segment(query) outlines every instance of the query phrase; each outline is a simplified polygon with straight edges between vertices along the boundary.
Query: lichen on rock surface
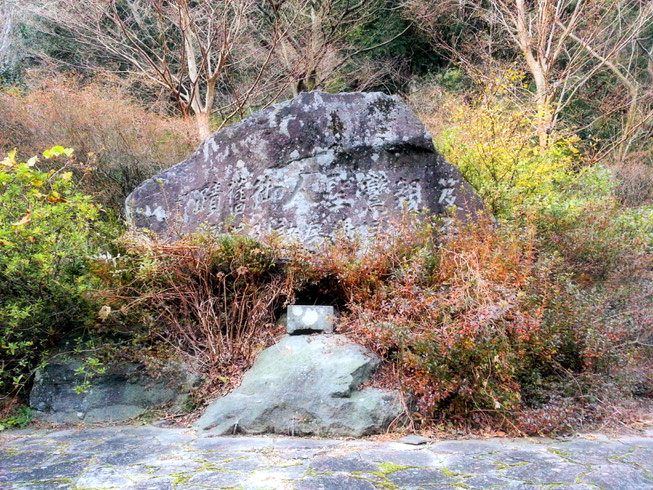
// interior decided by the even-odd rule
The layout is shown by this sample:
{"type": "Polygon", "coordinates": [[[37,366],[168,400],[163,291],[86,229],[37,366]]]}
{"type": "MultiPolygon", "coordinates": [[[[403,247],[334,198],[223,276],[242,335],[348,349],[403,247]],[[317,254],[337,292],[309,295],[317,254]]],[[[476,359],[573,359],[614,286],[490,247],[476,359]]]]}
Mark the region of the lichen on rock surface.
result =
{"type": "Polygon", "coordinates": [[[435,150],[430,136],[415,114],[398,98],[379,93],[355,93],[333,94],[310,92],[252,115],[241,122],[228,127],[206,139],[194,154],[185,161],[142,183],[126,200],[126,213],[134,224],[174,238],[202,229],[222,231],[226,224],[259,237],[274,232],[297,239],[305,245],[314,245],[338,233],[351,237],[369,237],[407,212],[427,212],[441,215],[454,206],[461,217],[474,213],[482,205],[456,167],[448,163],[435,150]]]}

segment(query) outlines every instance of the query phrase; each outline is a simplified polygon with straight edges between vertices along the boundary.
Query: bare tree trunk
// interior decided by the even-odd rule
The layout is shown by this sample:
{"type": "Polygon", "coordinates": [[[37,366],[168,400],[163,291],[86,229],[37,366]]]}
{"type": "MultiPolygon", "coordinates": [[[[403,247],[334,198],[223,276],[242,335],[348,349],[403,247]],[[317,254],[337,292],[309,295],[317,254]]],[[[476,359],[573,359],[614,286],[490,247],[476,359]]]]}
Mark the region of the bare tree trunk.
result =
{"type": "Polygon", "coordinates": [[[617,163],[622,164],[624,163],[629,150],[638,133],[635,129],[639,123],[638,119],[639,107],[639,92],[637,86],[631,86],[629,89],[631,99],[629,105],[624,121],[624,126],[622,131],[623,139],[622,143],[619,146],[616,156],[617,163]]]}
{"type": "Polygon", "coordinates": [[[11,37],[14,25],[14,19],[16,6],[8,0],[0,0],[0,67],[5,63],[5,57],[9,57],[10,46],[11,42],[11,37]]]}
{"type": "MultiPolygon", "coordinates": [[[[274,32],[266,42],[266,50],[262,52],[250,45],[251,29],[257,29],[255,10],[256,0],[174,0],[168,1],[150,0],[56,0],[56,8],[41,9],[39,13],[55,26],[59,25],[74,33],[91,52],[119,59],[127,66],[127,71],[144,76],[153,85],[168,91],[184,116],[193,117],[198,138],[203,139],[211,134],[210,117],[213,111],[220,112],[226,121],[241,113],[252,98],[260,96],[255,90],[264,83],[264,74],[279,41],[280,33],[274,32]],[[217,89],[224,106],[216,109],[217,89]],[[246,81],[244,91],[240,79],[240,73],[246,81]]],[[[107,70],[103,63],[90,56],[93,61],[89,68],[107,70]]],[[[18,0],[0,0],[0,10],[5,2],[18,2],[18,0]]],[[[48,34],[53,32],[47,27],[48,34]]]]}
{"type": "Polygon", "coordinates": [[[210,118],[208,112],[204,111],[200,112],[197,112],[194,116],[199,138],[202,141],[208,137],[212,134],[210,126],[210,118]]]}
{"type": "Polygon", "coordinates": [[[536,95],[535,99],[537,114],[537,130],[540,146],[543,148],[547,146],[549,142],[549,135],[552,129],[553,121],[553,115],[551,110],[550,97],[550,90],[549,75],[546,62],[539,50],[540,44],[532,37],[527,16],[526,6],[524,0],[516,0],[516,11],[514,19],[517,40],[526,60],[527,65],[536,85],[536,95]]]}
{"type": "Polygon", "coordinates": [[[550,134],[553,128],[553,113],[551,105],[551,96],[548,78],[537,62],[531,68],[531,74],[533,75],[536,87],[536,95],[537,125],[537,130],[540,147],[543,148],[548,147],[550,134]]]}

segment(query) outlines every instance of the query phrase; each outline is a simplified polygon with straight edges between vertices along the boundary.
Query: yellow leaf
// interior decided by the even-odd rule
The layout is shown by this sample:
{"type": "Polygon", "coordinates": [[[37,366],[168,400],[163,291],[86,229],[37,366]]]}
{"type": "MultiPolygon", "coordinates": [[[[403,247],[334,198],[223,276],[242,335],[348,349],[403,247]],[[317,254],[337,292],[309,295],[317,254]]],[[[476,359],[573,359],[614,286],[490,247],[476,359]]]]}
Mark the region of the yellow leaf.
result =
{"type": "Polygon", "coordinates": [[[15,165],[16,163],[15,157],[16,157],[17,150],[14,149],[8,153],[8,155],[0,164],[4,166],[11,167],[15,165]]]}
{"type": "Polygon", "coordinates": [[[43,156],[47,159],[57,156],[66,155],[64,156],[70,157],[73,153],[73,149],[67,148],[62,147],[64,146],[56,146],[43,152],[43,156]]]}
{"type": "Polygon", "coordinates": [[[62,199],[58,193],[59,192],[53,191],[47,198],[48,201],[52,203],[63,203],[67,202],[63,197],[62,199]]]}
{"type": "Polygon", "coordinates": [[[12,223],[12,226],[17,227],[23,226],[27,224],[31,221],[31,212],[32,211],[28,210],[25,216],[15,223],[12,223]]]}
{"type": "Polygon", "coordinates": [[[72,172],[65,172],[61,174],[61,178],[65,180],[70,180],[72,177],[72,172]]]}

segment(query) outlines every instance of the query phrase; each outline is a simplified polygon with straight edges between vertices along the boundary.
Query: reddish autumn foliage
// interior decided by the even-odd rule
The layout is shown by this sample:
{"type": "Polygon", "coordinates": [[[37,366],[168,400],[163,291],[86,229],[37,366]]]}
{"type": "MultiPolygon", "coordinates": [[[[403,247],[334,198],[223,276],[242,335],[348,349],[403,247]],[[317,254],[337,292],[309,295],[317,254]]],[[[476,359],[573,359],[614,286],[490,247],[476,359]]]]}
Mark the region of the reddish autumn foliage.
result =
{"type": "MultiPolygon", "coordinates": [[[[621,278],[605,293],[590,278],[599,276],[605,284],[607,271],[594,267],[602,247],[593,247],[593,260],[570,249],[567,257],[557,251],[544,223],[498,224],[483,216],[473,222],[444,225],[444,220],[406,219],[374,243],[339,239],[317,251],[289,248],[281,240],[271,239],[264,245],[242,237],[189,237],[174,244],[143,237],[128,238],[119,283],[113,294],[116,311],[124,300],[132,324],[144,322],[151,333],[189,356],[225,388],[248,366],[255,354],[281,332],[276,321],[288,302],[335,303],[341,314],[337,329],[371,348],[387,362],[377,383],[398,385],[414,400],[411,416],[424,429],[446,419],[469,427],[494,425],[504,431],[551,432],[577,428],[605,416],[612,401],[651,390],[647,374],[651,357],[644,340],[650,325],[648,316],[631,311],[639,299],[621,278]]],[[[580,231],[571,225],[563,232],[558,224],[557,239],[569,241],[580,231]]]]}
{"type": "MultiPolygon", "coordinates": [[[[610,322],[608,303],[599,292],[580,288],[572,277],[572,265],[558,254],[547,252],[536,232],[536,225],[498,227],[489,219],[482,218],[475,223],[459,224],[453,233],[433,235],[430,227],[419,227],[414,223],[404,226],[399,234],[387,237],[368,249],[357,248],[354,244],[343,242],[306,257],[309,283],[319,277],[326,295],[330,283],[341,287],[330,295],[342,295],[346,312],[341,319],[340,330],[359,339],[393,365],[398,384],[415,397],[416,418],[428,426],[444,417],[487,423],[490,419],[505,422],[510,430],[520,428],[535,433],[539,427],[533,420],[532,407],[540,407],[556,396],[577,411],[581,405],[597,401],[584,396],[600,383],[625,375],[626,370],[616,368],[615,360],[636,356],[641,366],[650,365],[650,357],[632,341],[645,334],[647,322],[642,318],[627,324],[610,322]],[[530,419],[519,419],[530,409],[530,419]]],[[[631,385],[642,381],[629,371],[631,385]]],[[[549,421],[546,430],[561,429],[549,421]]]]}

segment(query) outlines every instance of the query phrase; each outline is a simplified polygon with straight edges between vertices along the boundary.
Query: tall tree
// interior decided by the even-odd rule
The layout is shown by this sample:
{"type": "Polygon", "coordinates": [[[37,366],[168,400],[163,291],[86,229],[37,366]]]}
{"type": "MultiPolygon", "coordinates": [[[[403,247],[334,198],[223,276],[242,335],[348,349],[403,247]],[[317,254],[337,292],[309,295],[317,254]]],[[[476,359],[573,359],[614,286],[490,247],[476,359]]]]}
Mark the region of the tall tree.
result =
{"type": "Polygon", "coordinates": [[[95,0],[55,0],[52,7],[41,13],[48,21],[67,30],[77,42],[82,43],[88,48],[87,62],[91,68],[131,73],[143,78],[148,83],[165,89],[184,114],[194,116],[201,140],[211,133],[210,119],[211,113],[218,110],[224,123],[242,111],[254,95],[262,80],[262,75],[278,42],[277,38],[269,39],[265,48],[261,47],[256,51],[251,51],[250,33],[255,30],[253,13],[258,2],[254,0],[95,0]],[[246,79],[246,85],[233,83],[235,78],[246,79]]]}
{"type": "MultiPolygon", "coordinates": [[[[259,3],[259,11],[267,26],[267,31],[279,33],[279,46],[275,54],[275,59],[290,86],[293,95],[323,87],[328,83],[341,75],[343,67],[348,66],[348,78],[356,75],[352,72],[363,67],[359,64],[354,69],[352,61],[360,55],[388,44],[403,34],[405,30],[390,38],[366,47],[356,46],[352,39],[358,29],[382,15],[387,6],[387,2],[383,0],[272,0],[259,3]]],[[[368,82],[374,75],[368,70],[367,76],[368,82]]]]}
{"type": "Polygon", "coordinates": [[[0,73],[5,71],[10,63],[12,40],[12,36],[16,22],[16,12],[17,6],[14,0],[0,0],[0,73]]]}
{"type": "Polygon", "coordinates": [[[625,119],[624,134],[633,133],[633,128],[641,124],[642,85],[642,71],[637,62],[643,35],[653,24],[653,3],[642,0],[499,0],[406,0],[404,4],[410,16],[458,61],[474,64],[468,60],[484,49],[486,55],[507,57],[506,50],[513,53],[516,59],[521,59],[535,86],[533,93],[534,105],[538,113],[537,133],[543,146],[548,144],[549,136],[564,110],[579,93],[591,78],[607,70],[613,72],[617,81],[625,86],[631,96],[625,119]],[[452,33],[450,29],[452,17],[459,28],[452,33]],[[483,34],[470,36],[470,32],[483,34]]]}

